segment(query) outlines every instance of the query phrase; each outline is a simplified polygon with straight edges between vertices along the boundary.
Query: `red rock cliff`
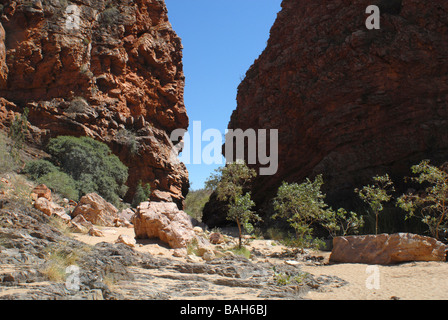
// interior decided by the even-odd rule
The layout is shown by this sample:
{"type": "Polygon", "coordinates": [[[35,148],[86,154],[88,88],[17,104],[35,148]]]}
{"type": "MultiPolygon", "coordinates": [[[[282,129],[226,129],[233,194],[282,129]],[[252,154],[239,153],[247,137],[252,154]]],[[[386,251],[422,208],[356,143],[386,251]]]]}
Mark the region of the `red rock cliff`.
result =
{"type": "Polygon", "coordinates": [[[353,196],[353,189],[367,183],[373,175],[388,173],[396,178],[409,174],[409,167],[425,159],[436,161],[447,161],[448,154],[448,2],[444,0],[382,0],[366,1],[336,0],[330,1],[284,0],[265,50],[248,71],[238,90],[237,107],[231,118],[229,128],[279,129],[279,170],[276,175],[258,178],[255,184],[254,196],[259,204],[274,194],[282,181],[301,182],[307,177],[322,173],[326,183],[325,188],[330,199],[338,201],[353,196]],[[378,5],[381,11],[381,30],[366,29],[366,8],[370,5],[378,5]]]}
{"type": "Polygon", "coordinates": [[[60,135],[86,135],[107,143],[129,168],[129,198],[131,198],[138,181],[150,182],[154,197],[181,202],[188,189],[188,174],[184,165],[176,161],[177,150],[168,137],[173,129],[188,127],[188,119],[183,100],[184,82],[181,41],[172,28],[168,20],[166,6],[162,0],[112,0],[104,1],[82,0],[78,1],[60,0],[4,1],[0,2],[1,17],[0,34],[0,120],[6,127],[14,112],[20,112],[27,106],[30,110],[30,120],[34,142],[44,145],[49,138],[60,135]]]}

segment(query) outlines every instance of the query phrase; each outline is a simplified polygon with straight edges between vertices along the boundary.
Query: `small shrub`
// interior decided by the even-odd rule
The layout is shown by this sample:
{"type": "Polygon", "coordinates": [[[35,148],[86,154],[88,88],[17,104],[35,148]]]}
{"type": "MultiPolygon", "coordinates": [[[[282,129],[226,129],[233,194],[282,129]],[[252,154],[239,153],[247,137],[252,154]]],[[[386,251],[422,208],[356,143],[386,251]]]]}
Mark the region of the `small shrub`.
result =
{"type": "Polygon", "coordinates": [[[253,231],[252,221],[258,222],[262,219],[251,209],[256,205],[251,199],[251,193],[246,191],[252,180],[256,177],[256,173],[254,169],[250,169],[244,161],[237,161],[237,162],[226,164],[228,166],[215,170],[216,173],[211,175],[206,182],[206,190],[213,190],[217,195],[218,200],[228,202],[228,210],[227,219],[236,223],[239,231],[239,245],[241,248],[242,242],[242,234],[243,228],[249,232],[253,231]]]}
{"type": "MultiPolygon", "coordinates": [[[[126,194],[127,190],[126,182],[128,177],[128,168],[121,162],[117,156],[113,155],[109,147],[105,144],[88,137],[83,137],[79,138],[67,136],[62,136],[50,140],[48,147],[48,151],[52,156],[52,162],[58,166],[61,172],[65,173],[71,177],[76,182],[74,187],[78,192],[80,196],[90,192],[96,192],[106,200],[118,207],[121,198],[126,194]]],[[[70,182],[70,189],[74,186],[70,182]]],[[[70,180],[64,179],[68,182],[70,180]]]]}
{"type": "Polygon", "coordinates": [[[121,14],[119,10],[115,7],[108,7],[101,13],[100,20],[100,24],[105,26],[109,26],[115,24],[119,21],[120,15],[121,14]]]}
{"type": "Polygon", "coordinates": [[[190,255],[198,255],[198,242],[197,238],[193,238],[192,241],[189,242],[187,246],[187,254],[190,255]]]}
{"type": "Polygon", "coordinates": [[[133,208],[137,208],[140,204],[141,203],[147,201],[151,193],[151,188],[149,184],[147,184],[143,187],[142,183],[140,180],[137,186],[134,198],[132,202],[132,206],[133,208]]]}
{"type": "Polygon", "coordinates": [[[16,201],[27,206],[32,206],[32,201],[30,195],[31,192],[34,187],[32,183],[26,179],[23,175],[20,175],[15,173],[11,175],[9,180],[10,184],[8,184],[8,194],[11,199],[16,201]]]}
{"type": "Polygon", "coordinates": [[[397,205],[408,213],[407,219],[419,214],[422,222],[428,226],[430,234],[437,239],[440,239],[441,232],[447,230],[448,222],[448,173],[441,168],[431,165],[429,160],[424,160],[419,164],[412,167],[412,172],[419,176],[410,178],[411,181],[418,183],[426,187],[424,190],[418,193],[402,195],[397,201],[397,205]]]}
{"type": "Polygon", "coordinates": [[[332,211],[324,201],[325,195],[320,191],[323,184],[323,178],[320,174],[312,181],[308,179],[304,182],[300,184],[294,183],[290,184],[285,182],[279,187],[276,198],[274,200],[274,209],[276,213],[273,216],[274,219],[279,218],[285,219],[295,231],[296,235],[296,241],[297,246],[302,248],[317,245],[316,240],[312,240],[313,224],[325,221],[331,215],[332,211]]]}
{"type": "Polygon", "coordinates": [[[37,183],[44,184],[53,191],[58,193],[62,196],[69,199],[77,201],[79,200],[79,193],[77,189],[77,185],[74,179],[67,174],[63,172],[57,171],[53,171],[37,179],[37,183]]]}
{"type": "Polygon", "coordinates": [[[25,107],[23,114],[16,116],[12,124],[11,125],[10,130],[8,136],[12,141],[11,148],[10,152],[14,159],[18,159],[19,155],[19,152],[22,148],[25,141],[28,130],[28,120],[27,120],[29,113],[29,109],[25,107]]]}
{"type": "Polygon", "coordinates": [[[344,235],[351,231],[355,231],[363,225],[363,219],[358,217],[356,213],[352,212],[348,213],[345,209],[341,208],[336,211],[327,205],[325,201],[326,195],[320,191],[324,182],[322,175],[318,175],[313,181],[307,178],[302,184],[284,182],[279,188],[277,194],[273,202],[275,212],[273,219],[280,218],[285,219],[295,231],[295,237],[286,237],[286,240],[292,245],[303,249],[307,247],[318,249],[326,245],[322,240],[313,237],[313,229],[316,225],[320,225],[328,230],[331,236],[335,236],[338,232],[344,235]]]}
{"type": "Polygon", "coordinates": [[[119,130],[116,136],[116,139],[119,144],[126,146],[132,155],[138,154],[139,146],[140,146],[135,134],[131,131],[126,129],[122,129],[120,130],[119,130]]]}
{"type": "MultiPolygon", "coordinates": [[[[80,97],[76,97],[71,101],[69,106],[67,110],[67,113],[83,113],[87,112],[90,108],[89,104],[88,103],[84,98],[80,97]]],[[[88,68],[85,72],[83,68],[81,71],[82,73],[86,73],[88,70],[88,68]]]]}
{"type": "Polygon", "coordinates": [[[277,285],[281,286],[294,285],[302,285],[304,284],[306,279],[310,276],[310,274],[306,272],[300,272],[297,274],[291,274],[284,272],[277,272],[276,268],[275,267],[273,268],[274,274],[274,281],[275,281],[277,285]]]}
{"type": "Polygon", "coordinates": [[[228,250],[234,253],[236,255],[244,257],[248,259],[250,259],[251,255],[251,251],[245,247],[241,245],[238,245],[228,250]]]}
{"type": "Polygon", "coordinates": [[[61,282],[65,281],[66,277],[66,268],[73,265],[77,265],[79,261],[81,261],[84,255],[91,251],[91,248],[86,246],[79,248],[74,249],[69,247],[64,243],[60,243],[57,248],[52,246],[47,249],[47,257],[46,262],[41,270],[41,272],[47,276],[49,280],[56,282],[61,282]]]}
{"type": "Polygon", "coordinates": [[[50,162],[46,160],[41,159],[39,160],[32,161],[27,163],[23,171],[29,178],[36,181],[40,178],[52,172],[58,171],[58,169],[55,165],[50,162]]]}
{"type": "Polygon", "coordinates": [[[375,176],[373,179],[375,184],[365,186],[361,189],[355,189],[355,191],[363,201],[367,203],[372,211],[375,215],[375,234],[378,234],[378,220],[379,214],[383,211],[384,207],[383,204],[389,202],[393,197],[389,194],[395,191],[394,185],[390,178],[388,174],[382,176],[375,176]]]}

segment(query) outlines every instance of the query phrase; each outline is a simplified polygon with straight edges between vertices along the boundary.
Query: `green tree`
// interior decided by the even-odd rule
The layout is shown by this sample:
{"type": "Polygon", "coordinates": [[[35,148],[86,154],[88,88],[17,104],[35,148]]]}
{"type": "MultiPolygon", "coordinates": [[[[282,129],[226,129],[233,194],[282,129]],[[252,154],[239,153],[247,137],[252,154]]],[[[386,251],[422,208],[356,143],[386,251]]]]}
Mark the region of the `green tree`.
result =
{"type": "Polygon", "coordinates": [[[144,186],[142,185],[142,181],[139,181],[139,183],[137,185],[136,191],[131,205],[132,205],[133,208],[137,208],[142,202],[147,201],[151,193],[151,188],[149,184],[147,184],[144,186]]]}
{"type": "Polygon", "coordinates": [[[53,191],[57,192],[64,197],[72,200],[79,201],[79,192],[77,188],[77,184],[75,180],[67,174],[59,171],[53,171],[44,175],[36,180],[39,184],[44,184],[53,191]]]}
{"type": "Polygon", "coordinates": [[[393,183],[387,173],[383,176],[375,176],[373,179],[375,184],[365,186],[361,189],[355,189],[355,191],[362,200],[369,205],[370,208],[375,215],[375,233],[378,234],[378,220],[379,214],[383,211],[384,207],[383,204],[388,202],[392,199],[392,195],[390,195],[390,192],[394,192],[395,190],[393,183]]]}
{"type": "Polygon", "coordinates": [[[47,160],[41,159],[37,160],[35,160],[27,163],[23,171],[30,179],[35,180],[35,181],[44,176],[52,172],[59,171],[59,168],[54,165],[54,164],[47,160]]]}
{"type": "Polygon", "coordinates": [[[348,212],[343,208],[341,208],[336,211],[332,210],[327,210],[327,215],[324,222],[322,226],[328,230],[331,237],[335,237],[339,235],[344,236],[350,233],[358,233],[360,228],[364,226],[364,220],[362,216],[360,217],[354,212],[348,212]]]}
{"type": "Polygon", "coordinates": [[[227,219],[236,223],[238,227],[239,235],[239,248],[243,247],[242,246],[242,228],[244,228],[248,233],[252,233],[254,229],[253,224],[252,226],[251,221],[259,221],[262,219],[251,209],[256,205],[251,199],[251,195],[249,191],[243,195],[237,195],[232,203],[229,208],[227,219]]]}
{"type": "Polygon", "coordinates": [[[331,210],[325,202],[325,195],[320,191],[323,184],[323,179],[322,175],[318,175],[313,182],[307,178],[306,181],[300,184],[296,183],[291,183],[284,182],[279,188],[273,202],[275,213],[273,216],[274,219],[279,218],[285,219],[295,231],[298,245],[301,247],[311,246],[318,243],[312,241],[313,224],[324,221],[331,215],[331,210]]]}
{"type": "Polygon", "coordinates": [[[230,163],[225,167],[220,168],[215,171],[206,182],[206,189],[216,192],[218,200],[228,202],[228,212],[227,219],[236,222],[239,232],[239,249],[242,245],[242,229],[247,227],[249,232],[252,228],[250,221],[257,221],[261,220],[259,216],[251,210],[255,205],[251,198],[250,192],[246,191],[251,182],[256,176],[255,170],[249,168],[245,162],[233,162],[235,163],[230,163]]]}
{"type": "Polygon", "coordinates": [[[431,165],[429,160],[424,160],[419,164],[412,167],[412,172],[419,176],[410,178],[414,182],[427,186],[424,191],[419,193],[402,195],[397,201],[397,205],[408,213],[407,218],[414,217],[418,212],[421,216],[421,221],[427,225],[432,236],[439,240],[440,231],[447,228],[448,218],[448,173],[440,168],[431,165]]]}
{"type": "Polygon", "coordinates": [[[227,166],[216,169],[214,174],[211,175],[206,182],[206,190],[215,190],[218,200],[225,201],[234,202],[237,196],[242,196],[256,176],[256,172],[248,167],[245,162],[234,162],[227,164],[227,166]]]}
{"type": "Polygon", "coordinates": [[[308,246],[317,247],[321,246],[321,240],[312,238],[313,230],[313,226],[320,225],[328,230],[332,238],[338,234],[345,235],[350,231],[355,232],[364,224],[363,219],[353,212],[347,212],[345,209],[341,208],[336,211],[329,207],[325,201],[326,196],[321,189],[324,183],[322,175],[317,175],[313,182],[307,178],[302,184],[284,182],[279,188],[273,202],[275,213],[272,218],[282,218],[286,220],[295,231],[296,235],[295,244],[303,248],[308,246]]]}

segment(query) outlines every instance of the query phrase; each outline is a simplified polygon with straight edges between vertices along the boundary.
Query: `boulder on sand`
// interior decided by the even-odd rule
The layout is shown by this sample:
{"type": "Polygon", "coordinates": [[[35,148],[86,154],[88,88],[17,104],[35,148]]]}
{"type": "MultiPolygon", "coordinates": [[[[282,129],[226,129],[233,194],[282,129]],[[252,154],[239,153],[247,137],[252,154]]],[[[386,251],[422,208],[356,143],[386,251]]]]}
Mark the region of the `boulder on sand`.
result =
{"type": "Polygon", "coordinates": [[[179,210],[175,203],[157,202],[142,202],[138,208],[133,220],[135,233],[137,239],[148,239],[157,238],[166,243],[172,248],[175,249],[186,248],[188,244],[195,236],[190,218],[184,211],[179,210]]]}
{"type": "Polygon", "coordinates": [[[447,246],[433,238],[409,233],[399,233],[391,235],[387,234],[372,235],[352,236],[336,237],[333,241],[333,248],[330,258],[330,262],[343,263],[359,263],[385,265],[416,261],[446,261],[446,256],[447,246]]]}

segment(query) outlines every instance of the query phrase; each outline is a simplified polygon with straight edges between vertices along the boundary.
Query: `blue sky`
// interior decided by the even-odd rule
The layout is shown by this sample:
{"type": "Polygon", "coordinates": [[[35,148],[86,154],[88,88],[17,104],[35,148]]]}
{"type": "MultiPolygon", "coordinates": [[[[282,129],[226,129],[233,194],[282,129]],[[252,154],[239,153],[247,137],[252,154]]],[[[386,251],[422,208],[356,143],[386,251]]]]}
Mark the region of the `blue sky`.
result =
{"type": "MultiPolygon", "coordinates": [[[[184,72],[186,77],[185,98],[185,103],[190,120],[190,129],[195,121],[201,121],[202,131],[209,129],[218,129],[224,134],[233,111],[236,107],[237,87],[254,61],[262,52],[266,46],[270,30],[281,7],[281,0],[165,0],[168,10],[168,15],[173,28],[180,37],[184,46],[183,55],[184,72]]],[[[187,164],[192,189],[198,189],[203,187],[205,181],[219,165],[187,164]]],[[[203,147],[209,143],[203,142],[203,147]]]]}

